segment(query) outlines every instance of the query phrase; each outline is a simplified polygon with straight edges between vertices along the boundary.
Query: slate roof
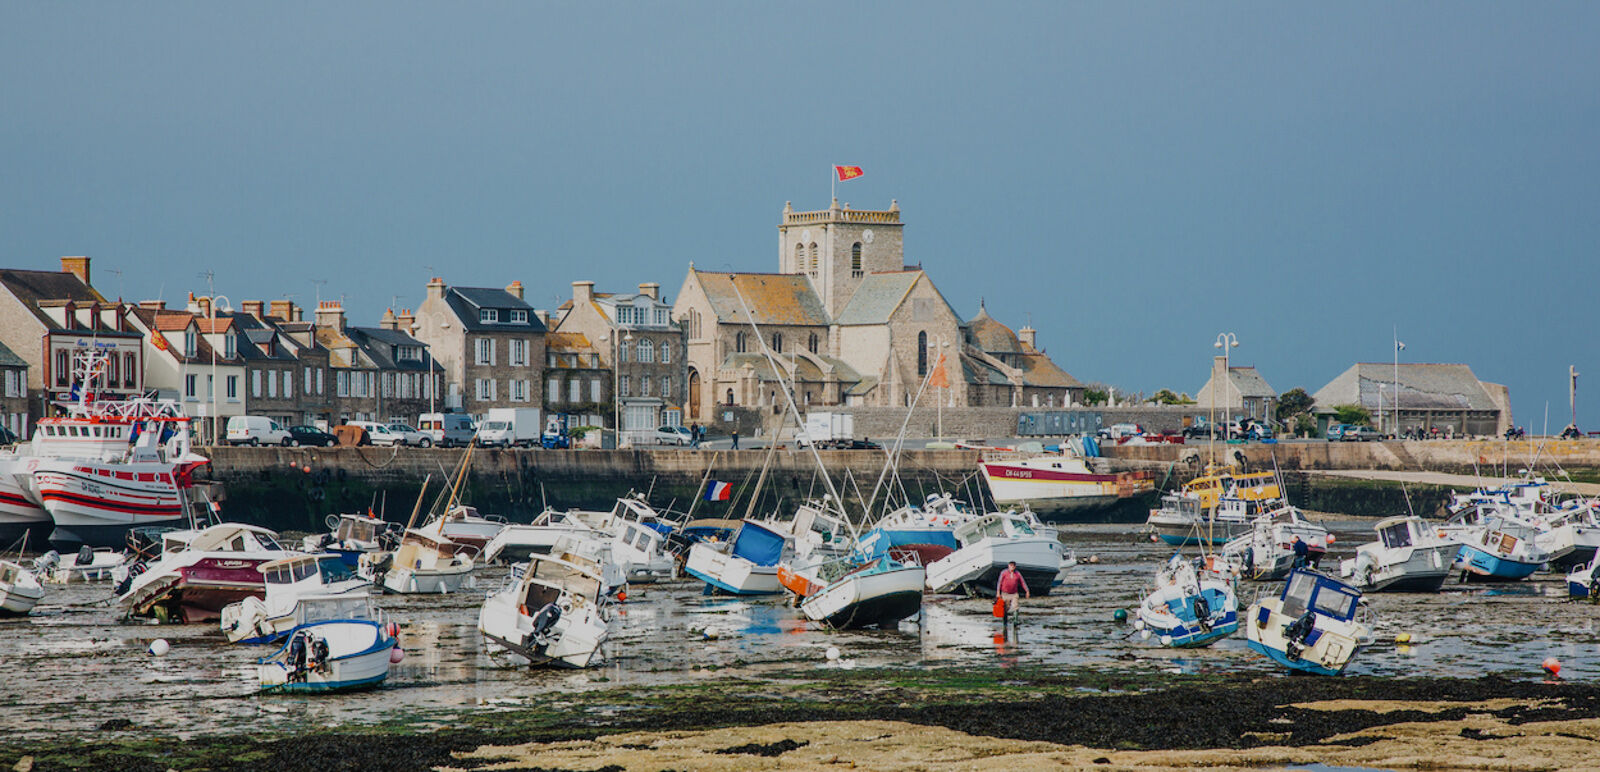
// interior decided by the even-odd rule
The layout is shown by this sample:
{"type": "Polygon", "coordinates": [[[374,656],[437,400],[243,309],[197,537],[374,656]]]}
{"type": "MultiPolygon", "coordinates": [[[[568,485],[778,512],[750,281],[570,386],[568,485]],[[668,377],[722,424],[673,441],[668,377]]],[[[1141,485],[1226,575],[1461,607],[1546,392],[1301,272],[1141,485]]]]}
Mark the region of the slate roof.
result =
{"type": "Polygon", "coordinates": [[[478,332],[506,331],[511,332],[545,332],[546,327],[527,303],[503,289],[493,288],[450,287],[446,290],[444,298],[462,325],[464,330],[478,332]],[[479,312],[483,309],[500,309],[500,321],[493,323],[481,323],[479,312]],[[527,322],[510,322],[508,311],[513,309],[527,311],[527,322]]]}
{"type": "Polygon", "coordinates": [[[347,327],[345,329],[347,338],[353,343],[381,370],[422,371],[430,370],[428,350],[422,343],[408,334],[379,327],[347,327]],[[396,359],[397,346],[414,346],[419,350],[420,359],[396,359]]]}
{"type": "MultiPolygon", "coordinates": [[[[1496,411],[1500,409],[1468,366],[1464,364],[1399,364],[1400,409],[1496,411]]],[[[1385,409],[1393,409],[1396,368],[1393,363],[1357,363],[1335,378],[1313,395],[1317,405],[1329,407],[1342,404],[1356,404],[1375,410],[1379,403],[1379,390],[1382,389],[1382,403],[1385,409]]]]}
{"type": "MultiPolygon", "coordinates": [[[[214,349],[202,334],[196,334],[195,356],[185,357],[183,353],[184,340],[182,334],[196,318],[187,311],[155,310],[132,306],[129,311],[145,328],[162,333],[168,344],[165,353],[180,363],[211,363],[214,349]]],[[[241,363],[241,359],[224,357],[221,352],[215,352],[217,364],[236,365],[241,363]]]]}
{"type": "Polygon", "coordinates": [[[1054,363],[1049,357],[1042,353],[1031,351],[1018,358],[1018,366],[1022,371],[1022,377],[1025,385],[1043,388],[1081,388],[1083,384],[1054,363]]]}
{"type": "Polygon", "coordinates": [[[18,356],[0,341],[0,367],[28,367],[27,362],[18,356]]]}
{"type": "Polygon", "coordinates": [[[553,352],[595,352],[594,346],[583,333],[573,332],[548,332],[545,339],[547,350],[553,352]]]}
{"type": "Polygon", "coordinates": [[[840,325],[863,325],[887,323],[892,315],[900,306],[922,275],[921,271],[902,271],[900,272],[872,273],[865,277],[835,321],[840,325]]]}
{"type": "Polygon", "coordinates": [[[71,300],[75,302],[94,302],[107,303],[106,299],[72,273],[60,271],[43,271],[12,269],[0,269],[0,285],[4,285],[13,294],[49,328],[58,327],[38,306],[39,301],[52,300],[71,300]]]}
{"type": "Polygon", "coordinates": [[[960,359],[962,370],[962,378],[966,383],[974,385],[993,385],[1010,386],[1010,380],[1005,374],[985,361],[962,355],[960,359]]]}
{"type": "Polygon", "coordinates": [[[298,357],[290,349],[291,344],[281,339],[278,331],[250,314],[237,313],[232,320],[240,337],[239,351],[247,361],[275,361],[279,362],[298,361],[298,357]]]}
{"type": "Polygon", "coordinates": [[[719,322],[747,324],[739,299],[740,293],[749,306],[757,324],[827,326],[830,319],[806,276],[789,274],[712,272],[693,268],[719,322]]]}

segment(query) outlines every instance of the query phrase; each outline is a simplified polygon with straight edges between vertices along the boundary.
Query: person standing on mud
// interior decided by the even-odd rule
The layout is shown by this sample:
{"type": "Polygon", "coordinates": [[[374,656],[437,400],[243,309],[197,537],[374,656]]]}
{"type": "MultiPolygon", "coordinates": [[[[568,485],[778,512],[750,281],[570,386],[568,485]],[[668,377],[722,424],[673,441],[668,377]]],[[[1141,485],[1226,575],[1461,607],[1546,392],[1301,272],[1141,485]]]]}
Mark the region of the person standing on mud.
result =
{"type": "Polygon", "coordinates": [[[1015,561],[1011,561],[999,576],[997,584],[997,593],[1005,605],[1005,615],[1008,623],[1014,623],[1019,598],[1019,594],[1031,598],[1031,592],[1017,567],[1015,561]]]}
{"type": "Polygon", "coordinates": [[[1294,568],[1302,568],[1306,567],[1309,554],[1309,545],[1297,536],[1293,536],[1292,548],[1295,556],[1294,563],[1294,568]]]}

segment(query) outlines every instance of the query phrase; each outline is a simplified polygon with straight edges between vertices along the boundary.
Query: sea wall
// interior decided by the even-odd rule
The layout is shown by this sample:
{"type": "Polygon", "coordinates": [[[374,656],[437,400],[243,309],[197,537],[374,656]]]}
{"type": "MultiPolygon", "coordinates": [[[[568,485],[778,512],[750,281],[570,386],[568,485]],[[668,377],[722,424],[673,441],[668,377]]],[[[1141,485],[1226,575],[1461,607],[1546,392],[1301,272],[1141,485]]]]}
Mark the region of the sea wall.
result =
{"type": "Polygon", "coordinates": [[[1519,468],[1535,468],[1547,473],[1554,468],[1584,471],[1600,470],[1600,439],[1507,442],[1502,440],[1441,440],[1372,442],[1366,443],[1313,441],[1305,442],[1217,444],[1214,449],[1206,443],[1103,446],[1105,456],[1124,462],[1168,462],[1198,458],[1202,464],[1214,453],[1221,460],[1235,460],[1238,453],[1253,467],[1269,468],[1274,464],[1285,470],[1370,469],[1444,472],[1462,474],[1509,469],[1514,476],[1519,468]]]}

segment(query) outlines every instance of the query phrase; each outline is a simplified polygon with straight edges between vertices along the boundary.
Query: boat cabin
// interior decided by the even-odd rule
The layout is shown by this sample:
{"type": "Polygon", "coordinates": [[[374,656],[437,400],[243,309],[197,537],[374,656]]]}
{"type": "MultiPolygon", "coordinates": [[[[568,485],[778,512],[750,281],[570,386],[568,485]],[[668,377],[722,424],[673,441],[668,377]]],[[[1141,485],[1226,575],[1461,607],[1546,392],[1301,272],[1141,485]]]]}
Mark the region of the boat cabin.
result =
{"type": "Polygon", "coordinates": [[[1382,520],[1374,526],[1380,541],[1385,548],[1392,549],[1400,549],[1413,546],[1416,542],[1420,540],[1421,528],[1425,525],[1420,519],[1413,516],[1402,516],[1382,520]]]}
{"type": "Polygon", "coordinates": [[[966,546],[985,539],[1027,538],[1038,536],[1037,532],[1021,517],[1007,513],[997,513],[984,516],[958,526],[955,530],[956,539],[966,546]]]}
{"type": "Polygon", "coordinates": [[[304,583],[318,585],[327,585],[357,578],[340,556],[331,554],[299,555],[262,564],[258,568],[264,575],[269,592],[273,587],[304,583]]]}
{"type": "Polygon", "coordinates": [[[1314,571],[1296,569],[1291,572],[1281,596],[1281,614],[1296,620],[1309,610],[1319,615],[1342,621],[1349,621],[1355,617],[1362,594],[1360,590],[1339,580],[1314,571]]]}
{"type": "Polygon", "coordinates": [[[206,528],[198,532],[173,531],[163,536],[173,542],[185,542],[182,547],[169,546],[168,552],[186,550],[214,552],[281,552],[285,550],[276,541],[276,533],[264,528],[234,523],[224,523],[206,528]]]}
{"type": "Polygon", "coordinates": [[[563,592],[586,598],[594,602],[602,595],[604,587],[601,578],[577,565],[563,560],[534,557],[522,575],[522,592],[519,601],[526,613],[532,615],[550,603],[558,602],[563,592]]]}
{"type": "Polygon", "coordinates": [[[375,543],[382,532],[386,531],[389,526],[387,521],[368,516],[347,514],[341,515],[334,532],[337,540],[342,543],[375,543]]]}

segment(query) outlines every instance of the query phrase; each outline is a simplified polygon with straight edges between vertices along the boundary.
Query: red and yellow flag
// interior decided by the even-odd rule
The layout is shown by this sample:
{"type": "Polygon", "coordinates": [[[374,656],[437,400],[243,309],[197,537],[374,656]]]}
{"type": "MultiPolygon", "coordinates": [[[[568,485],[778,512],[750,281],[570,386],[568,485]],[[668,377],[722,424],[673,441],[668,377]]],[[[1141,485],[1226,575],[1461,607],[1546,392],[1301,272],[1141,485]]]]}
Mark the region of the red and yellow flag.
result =
{"type": "Polygon", "coordinates": [[[946,358],[942,352],[935,364],[927,385],[939,388],[949,388],[950,384],[945,364],[946,358]]]}
{"type": "Polygon", "coordinates": [[[164,351],[168,349],[168,343],[159,330],[151,330],[151,343],[158,349],[164,351]]]}
{"type": "Polygon", "coordinates": [[[864,173],[861,167],[857,166],[834,166],[839,181],[847,181],[864,175],[864,173]]]}

